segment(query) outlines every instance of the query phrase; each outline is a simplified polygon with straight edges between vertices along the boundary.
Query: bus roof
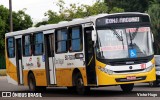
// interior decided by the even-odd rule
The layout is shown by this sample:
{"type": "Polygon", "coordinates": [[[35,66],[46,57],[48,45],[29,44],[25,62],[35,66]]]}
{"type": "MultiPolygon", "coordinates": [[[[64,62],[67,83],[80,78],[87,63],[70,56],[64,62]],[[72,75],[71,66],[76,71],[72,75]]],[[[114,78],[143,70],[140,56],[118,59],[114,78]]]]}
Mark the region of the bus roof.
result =
{"type": "Polygon", "coordinates": [[[74,19],[71,21],[63,21],[56,24],[50,24],[44,25],[37,27],[33,27],[23,30],[12,32],[7,33],[6,32],[5,37],[7,37],[13,36],[26,34],[28,33],[32,33],[41,32],[46,30],[50,30],[63,27],[75,25],[86,23],[92,22],[95,23],[96,19],[102,17],[114,15],[127,14],[134,14],[149,15],[145,13],[133,12],[124,12],[122,13],[117,13],[109,14],[105,13],[96,15],[83,18],[80,18],[74,19]]]}

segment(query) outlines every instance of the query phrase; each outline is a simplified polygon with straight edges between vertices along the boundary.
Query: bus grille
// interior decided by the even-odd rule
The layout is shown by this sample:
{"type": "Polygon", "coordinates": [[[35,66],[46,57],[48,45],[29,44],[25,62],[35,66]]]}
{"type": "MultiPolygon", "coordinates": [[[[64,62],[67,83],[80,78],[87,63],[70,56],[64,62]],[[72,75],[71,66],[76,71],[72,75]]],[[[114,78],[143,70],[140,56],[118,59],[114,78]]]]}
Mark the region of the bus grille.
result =
{"type": "Polygon", "coordinates": [[[143,69],[138,69],[134,70],[129,70],[117,71],[113,71],[116,73],[122,73],[133,72],[137,72],[145,70],[143,69]]]}
{"type": "Polygon", "coordinates": [[[145,80],[146,78],[146,76],[142,76],[140,77],[136,77],[136,79],[132,80],[127,80],[127,78],[117,78],[115,79],[117,83],[118,82],[129,82],[136,81],[145,80]]]}

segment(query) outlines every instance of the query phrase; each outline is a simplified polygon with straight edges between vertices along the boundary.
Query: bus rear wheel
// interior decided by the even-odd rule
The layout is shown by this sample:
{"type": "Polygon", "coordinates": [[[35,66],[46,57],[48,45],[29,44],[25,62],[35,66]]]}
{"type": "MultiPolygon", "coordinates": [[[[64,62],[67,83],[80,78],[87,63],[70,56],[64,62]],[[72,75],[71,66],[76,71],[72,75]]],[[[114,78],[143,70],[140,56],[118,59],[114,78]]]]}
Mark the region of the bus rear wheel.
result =
{"type": "Polygon", "coordinates": [[[36,81],[34,76],[33,73],[30,73],[28,79],[29,90],[33,92],[38,91],[42,92],[46,91],[46,86],[36,86],[36,81]]]}
{"type": "Polygon", "coordinates": [[[76,92],[76,88],[73,86],[71,87],[67,87],[67,88],[69,92],[74,92],[72,93],[76,92]]]}
{"type": "Polygon", "coordinates": [[[84,84],[82,76],[80,73],[80,72],[76,74],[75,78],[75,82],[76,92],[81,95],[83,95],[87,93],[90,89],[90,87],[85,87],[84,84]]]}
{"type": "Polygon", "coordinates": [[[35,78],[33,74],[34,73],[30,73],[28,77],[28,82],[29,90],[33,92],[37,90],[35,78]]]}
{"type": "Polygon", "coordinates": [[[151,82],[149,82],[149,85],[152,87],[157,87],[159,83],[155,81],[151,82]]]}
{"type": "Polygon", "coordinates": [[[133,90],[134,84],[124,84],[120,85],[120,86],[124,93],[125,92],[131,92],[133,90]]]}

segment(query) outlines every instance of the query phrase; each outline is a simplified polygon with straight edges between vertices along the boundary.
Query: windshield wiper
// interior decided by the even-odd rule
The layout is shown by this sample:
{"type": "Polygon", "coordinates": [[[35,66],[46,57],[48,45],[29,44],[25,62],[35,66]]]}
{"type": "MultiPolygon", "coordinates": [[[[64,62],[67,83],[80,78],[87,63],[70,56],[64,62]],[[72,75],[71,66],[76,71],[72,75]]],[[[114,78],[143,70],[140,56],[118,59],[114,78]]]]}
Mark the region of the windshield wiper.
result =
{"type": "MultiPolygon", "coordinates": [[[[133,33],[132,34],[130,38],[132,39],[130,40],[133,40],[137,34],[139,27],[137,27],[135,32],[133,33]]],[[[130,35],[130,32],[129,33],[130,35]]]]}
{"type": "Polygon", "coordinates": [[[118,32],[114,29],[110,27],[107,27],[112,30],[114,35],[116,35],[116,36],[120,42],[121,40],[122,42],[123,48],[124,50],[124,45],[122,32],[120,36],[119,33],[116,33],[118,32]]]}
{"type": "Polygon", "coordinates": [[[106,27],[111,30],[112,30],[114,35],[116,35],[116,37],[117,37],[119,41],[123,41],[123,40],[122,36],[119,35],[116,30],[110,27],[106,27]]]}

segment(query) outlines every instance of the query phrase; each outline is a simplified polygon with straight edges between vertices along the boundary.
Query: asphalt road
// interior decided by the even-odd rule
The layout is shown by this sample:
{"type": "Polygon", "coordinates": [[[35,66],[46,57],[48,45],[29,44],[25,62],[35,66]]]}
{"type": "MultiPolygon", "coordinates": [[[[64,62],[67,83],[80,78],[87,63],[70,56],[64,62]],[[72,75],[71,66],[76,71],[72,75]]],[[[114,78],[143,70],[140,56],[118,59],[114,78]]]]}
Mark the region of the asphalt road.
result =
{"type": "MultiPolygon", "coordinates": [[[[120,87],[118,86],[101,87],[99,88],[92,88],[90,92],[86,95],[81,96],[76,94],[69,91],[64,87],[59,88],[59,87],[54,88],[48,87],[46,91],[41,93],[42,97],[43,98],[25,98],[27,97],[21,98],[17,97],[7,98],[3,98],[1,97],[0,100],[15,100],[19,99],[20,100],[24,99],[28,100],[46,100],[44,99],[51,100],[136,100],[134,99],[139,100],[159,100],[160,98],[160,86],[158,87],[151,87],[147,84],[149,83],[143,83],[139,84],[136,84],[133,90],[133,92],[129,93],[124,93],[122,92],[120,87]],[[142,96],[139,96],[140,95],[142,96]]],[[[0,77],[0,91],[3,92],[20,93],[30,93],[27,86],[18,86],[10,84],[7,82],[6,77],[0,77]]],[[[2,92],[1,95],[2,97],[2,92]]]]}

